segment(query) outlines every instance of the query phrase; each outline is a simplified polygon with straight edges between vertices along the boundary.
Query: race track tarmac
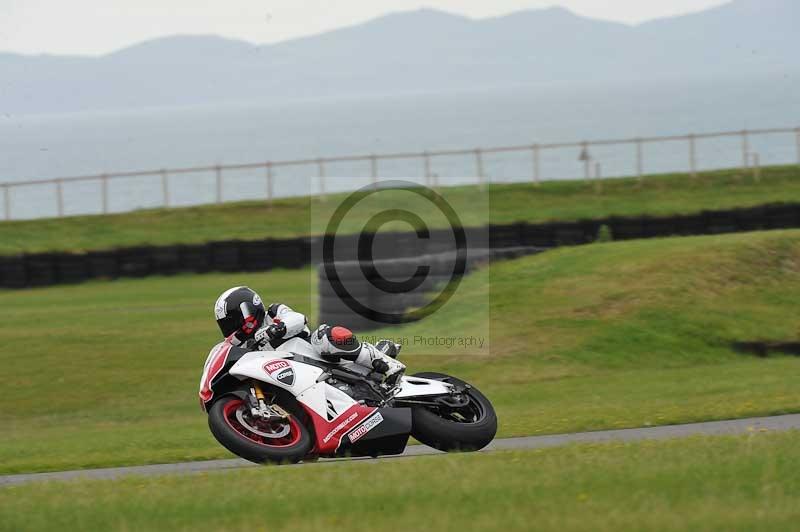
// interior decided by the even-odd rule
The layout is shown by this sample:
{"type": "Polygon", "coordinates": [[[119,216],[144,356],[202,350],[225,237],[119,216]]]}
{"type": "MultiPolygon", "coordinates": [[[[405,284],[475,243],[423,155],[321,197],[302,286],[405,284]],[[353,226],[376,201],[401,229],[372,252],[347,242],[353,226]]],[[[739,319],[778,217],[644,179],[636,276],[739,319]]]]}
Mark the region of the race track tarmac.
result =
{"type": "MultiPolygon", "coordinates": [[[[800,430],[800,414],[720,421],[689,424],[553,435],[497,439],[481,452],[545,448],[570,444],[666,439],[700,435],[733,435],[756,431],[775,431],[800,430]]],[[[138,466],[0,476],[0,487],[42,481],[85,479],[111,479],[129,476],[147,476],[202,473],[260,466],[241,459],[218,460],[138,466]]],[[[407,448],[403,455],[376,459],[383,460],[443,453],[423,445],[415,445],[407,448]]],[[[280,467],[292,467],[315,466],[359,460],[376,461],[371,458],[340,458],[280,467]]]]}

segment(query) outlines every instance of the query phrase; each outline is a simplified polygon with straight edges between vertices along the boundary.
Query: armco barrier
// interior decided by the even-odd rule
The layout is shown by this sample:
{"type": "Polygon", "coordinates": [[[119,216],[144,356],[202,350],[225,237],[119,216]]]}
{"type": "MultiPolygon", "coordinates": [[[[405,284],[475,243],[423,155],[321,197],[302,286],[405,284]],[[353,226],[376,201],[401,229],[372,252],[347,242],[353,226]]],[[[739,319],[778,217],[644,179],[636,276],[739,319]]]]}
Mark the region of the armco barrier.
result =
{"type": "MultiPolygon", "coordinates": [[[[181,273],[264,271],[277,268],[294,269],[321,262],[322,237],[285,239],[270,239],[251,241],[226,241],[174,246],[147,246],[83,253],[50,253],[0,257],[0,288],[20,288],[80,282],[89,279],[109,279],[181,273]]],[[[794,228],[800,227],[800,203],[780,203],[753,207],[660,217],[644,216],[623,217],[615,216],[602,219],[535,224],[521,223],[464,228],[470,248],[505,248],[522,246],[547,247],[584,244],[594,241],[601,226],[608,226],[615,240],[623,240],[681,235],[719,234],[743,231],[794,228]]],[[[420,238],[414,233],[378,233],[370,250],[361,250],[377,260],[403,258],[453,251],[453,231],[449,229],[430,230],[429,238],[420,238]]],[[[358,247],[368,240],[359,235],[344,235],[336,237],[336,261],[358,261],[358,247]]]]}

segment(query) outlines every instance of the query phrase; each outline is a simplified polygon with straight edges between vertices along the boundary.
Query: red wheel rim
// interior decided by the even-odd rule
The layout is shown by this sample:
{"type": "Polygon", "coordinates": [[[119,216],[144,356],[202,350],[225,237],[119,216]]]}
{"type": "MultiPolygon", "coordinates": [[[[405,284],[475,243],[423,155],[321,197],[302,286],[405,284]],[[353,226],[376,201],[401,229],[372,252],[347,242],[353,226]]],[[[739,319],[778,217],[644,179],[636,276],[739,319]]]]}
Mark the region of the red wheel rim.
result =
{"type": "Polygon", "coordinates": [[[302,428],[300,424],[291,414],[288,421],[290,427],[290,431],[286,436],[279,438],[270,438],[254,433],[240,423],[236,416],[236,414],[240,407],[244,406],[244,402],[239,398],[228,401],[223,408],[223,416],[227,424],[231,428],[238,434],[254,443],[268,447],[279,448],[292,446],[296,444],[300,441],[302,428]]]}

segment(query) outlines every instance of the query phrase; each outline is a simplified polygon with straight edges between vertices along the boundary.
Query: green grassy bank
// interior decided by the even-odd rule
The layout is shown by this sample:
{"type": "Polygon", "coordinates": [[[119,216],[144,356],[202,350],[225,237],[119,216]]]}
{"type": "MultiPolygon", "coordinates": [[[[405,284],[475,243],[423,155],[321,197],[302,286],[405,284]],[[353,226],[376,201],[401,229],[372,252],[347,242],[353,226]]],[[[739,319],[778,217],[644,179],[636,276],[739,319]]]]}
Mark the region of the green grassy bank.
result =
{"type": "Polygon", "coordinates": [[[643,530],[782,531],[795,529],[800,513],[800,477],[795,473],[800,459],[800,432],[767,434],[757,433],[736,437],[701,437],[672,441],[574,446],[535,451],[501,452],[317,465],[306,467],[273,467],[204,475],[38,484],[0,489],[0,530],[179,530],[214,529],[223,530],[405,530],[418,527],[433,530],[639,531],[643,530]]]}
{"type": "MultiPolygon", "coordinates": [[[[412,371],[446,371],[472,381],[495,402],[500,420],[500,437],[651,425],[800,411],[796,380],[800,359],[789,357],[758,359],[733,351],[731,341],[798,338],[796,303],[800,295],[800,231],[778,231],[712,237],[660,239],[563,248],[537,256],[501,263],[467,277],[449,303],[427,321],[378,333],[413,339],[402,354],[412,371]],[[485,336],[485,349],[469,350],[414,345],[413,337],[445,333],[455,336],[485,336]]],[[[0,472],[5,473],[216,458],[229,456],[210,436],[196,394],[203,361],[218,337],[211,308],[217,295],[233,284],[250,284],[268,300],[283,301],[316,317],[314,271],[300,270],[250,274],[188,275],[0,292],[0,361],[4,370],[5,393],[0,397],[0,472]]]]}
{"type": "MultiPolygon", "coordinates": [[[[493,185],[484,192],[473,186],[445,188],[442,193],[466,226],[475,226],[493,223],[563,221],[619,215],[665,215],[800,200],[800,166],[763,168],[760,183],[736,170],[709,172],[693,178],[686,174],[647,176],[641,183],[635,179],[610,179],[589,183],[578,181],[547,182],[537,187],[530,184],[493,185]]],[[[344,199],[345,195],[333,195],[325,203],[305,197],[277,200],[271,206],[262,201],[186,208],[148,210],[104,216],[85,216],[29,221],[0,222],[0,255],[50,251],[81,251],[150,244],[160,245],[197,243],[233,239],[283,238],[322,233],[333,209],[344,199]]],[[[395,208],[411,201],[401,193],[384,193],[370,199],[376,208],[395,208]]],[[[445,225],[447,221],[437,216],[432,205],[423,201],[413,210],[432,226],[445,225]]],[[[361,231],[365,219],[354,216],[346,218],[342,232],[361,231]]]]}

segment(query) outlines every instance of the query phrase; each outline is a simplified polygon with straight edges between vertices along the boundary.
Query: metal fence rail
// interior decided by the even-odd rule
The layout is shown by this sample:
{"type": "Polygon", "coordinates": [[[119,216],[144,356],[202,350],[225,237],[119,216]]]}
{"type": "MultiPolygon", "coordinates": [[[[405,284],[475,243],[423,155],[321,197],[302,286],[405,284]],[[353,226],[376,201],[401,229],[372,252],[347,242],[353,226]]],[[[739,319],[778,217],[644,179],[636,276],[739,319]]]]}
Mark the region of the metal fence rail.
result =
{"type": "MultiPolygon", "coordinates": [[[[725,167],[741,166],[745,170],[752,169],[757,176],[761,155],[751,149],[752,138],[768,135],[793,135],[796,148],[796,162],[800,166],[800,127],[794,128],[772,128],[679,135],[591,140],[570,142],[542,143],[416,152],[401,152],[271,161],[248,163],[103,173],[99,174],[0,183],[3,197],[3,216],[5,220],[14,219],[13,212],[12,189],[24,187],[50,187],[54,192],[57,217],[66,216],[64,185],[92,181],[100,186],[98,213],[111,213],[109,198],[109,181],[125,178],[158,178],[160,182],[161,206],[166,207],[172,206],[171,177],[187,174],[209,174],[214,176],[214,203],[224,203],[224,173],[239,170],[257,170],[263,172],[266,200],[275,199],[274,185],[275,169],[291,167],[309,167],[317,179],[318,187],[313,193],[323,195],[329,190],[325,181],[332,176],[327,167],[336,163],[369,163],[369,176],[373,185],[379,182],[381,161],[419,160],[418,169],[428,186],[438,186],[440,175],[432,171],[433,159],[448,157],[467,157],[473,159],[475,182],[482,188],[490,179],[486,171],[486,156],[519,153],[530,154],[530,175],[524,179],[536,184],[549,179],[542,169],[543,152],[561,149],[580,149],[578,160],[583,164],[583,179],[602,176],[602,162],[592,157],[591,148],[630,145],[635,177],[642,179],[645,172],[645,146],[663,143],[685,143],[685,160],[689,175],[696,176],[698,172],[698,142],[702,140],[736,137],[740,138],[741,160],[727,163],[725,167]]],[[[519,176],[514,180],[521,181],[519,176]]]]}

